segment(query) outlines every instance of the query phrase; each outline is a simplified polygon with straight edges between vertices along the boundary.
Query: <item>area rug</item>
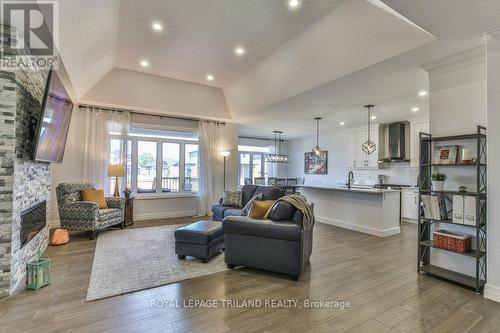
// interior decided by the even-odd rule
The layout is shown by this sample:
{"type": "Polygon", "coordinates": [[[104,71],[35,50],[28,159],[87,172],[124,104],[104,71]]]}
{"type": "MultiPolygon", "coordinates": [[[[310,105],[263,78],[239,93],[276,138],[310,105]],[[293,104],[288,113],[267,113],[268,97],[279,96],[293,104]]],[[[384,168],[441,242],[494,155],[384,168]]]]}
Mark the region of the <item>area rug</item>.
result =
{"type": "Polygon", "coordinates": [[[208,263],[204,264],[197,258],[188,257],[180,261],[174,251],[174,230],[181,225],[164,226],[117,230],[103,232],[98,236],[86,301],[90,301],[132,292],[152,288],[184,280],[207,275],[227,270],[222,253],[212,258],[208,263]]]}

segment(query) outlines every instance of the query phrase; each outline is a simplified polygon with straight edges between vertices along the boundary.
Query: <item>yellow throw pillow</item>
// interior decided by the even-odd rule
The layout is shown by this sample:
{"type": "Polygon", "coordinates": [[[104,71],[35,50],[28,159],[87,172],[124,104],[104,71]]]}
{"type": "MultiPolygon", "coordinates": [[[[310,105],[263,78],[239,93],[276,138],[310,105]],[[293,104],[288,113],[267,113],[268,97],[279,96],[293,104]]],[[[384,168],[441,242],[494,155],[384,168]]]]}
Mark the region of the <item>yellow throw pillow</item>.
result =
{"type": "Polygon", "coordinates": [[[105,198],[103,190],[102,189],[100,190],[82,190],[81,192],[82,200],[85,201],[89,201],[94,202],[98,204],[100,209],[104,209],[108,208],[105,198]]]}
{"type": "Polygon", "coordinates": [[[269,200],[261,201],[255,200],[252,205],[248,213],[248,217],[254,219],[261,219],[265,217],[267,213],[275,202],[274,200],[269,200]]]}

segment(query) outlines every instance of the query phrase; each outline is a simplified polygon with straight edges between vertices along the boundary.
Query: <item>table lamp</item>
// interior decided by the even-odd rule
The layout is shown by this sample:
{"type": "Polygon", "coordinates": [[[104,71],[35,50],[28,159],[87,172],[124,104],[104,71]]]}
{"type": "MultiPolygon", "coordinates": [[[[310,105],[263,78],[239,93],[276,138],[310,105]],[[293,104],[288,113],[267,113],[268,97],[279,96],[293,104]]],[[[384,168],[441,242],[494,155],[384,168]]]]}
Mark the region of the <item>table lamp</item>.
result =
{"type": "Polygon", "coordinates": [[[108,176],[111,177],[115,177],[115,187],[113,196],[116,197],[120,197],[118,178],[119,177],[124,177],[125,175],[125,166],[123,165],[109,165],[108,168],[108,176]]]}

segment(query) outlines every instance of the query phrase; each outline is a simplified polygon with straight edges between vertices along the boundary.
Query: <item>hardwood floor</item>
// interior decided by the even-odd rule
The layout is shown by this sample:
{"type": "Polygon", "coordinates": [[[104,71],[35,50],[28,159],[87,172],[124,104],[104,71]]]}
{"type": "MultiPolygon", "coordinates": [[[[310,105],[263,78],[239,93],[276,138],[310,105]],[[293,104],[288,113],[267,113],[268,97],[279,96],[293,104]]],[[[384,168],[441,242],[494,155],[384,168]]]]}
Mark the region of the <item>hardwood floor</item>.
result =
{"type": "MultiPolygon", "coordinates": [[[[319,223],[315,227],[314,248],[311,263],[298,282],[291,281],[287,276],[248,269],[228,271],[148,290],[86,303],[85,300],[96,241],[88,241],[85,234],[72,234],[71,243],[58,247],[49,247],[47,252],[53,260],[52,285],[37,291],[24,291],[0,301],[0,332],[260,332],[264,331],[283,332],[500,332],[500,304],[489,301],[467,289],[416,273],[416,225],[403,224],[402,234],[385,238],[379,238],[319,223]],[[151,306],[152,300],[161,305],[161,301],[178,300],[219,300],[220,305],[223,299],[238,300],[296,300],[301,308],[230,307],[204,308],[169,307],[151,306]],[[304,300],[351,302],[350,308],[304,308],[304,300]]],[[[191,222],[192,218],[138,222],[133,227],[140,227],[191,222]]]]}

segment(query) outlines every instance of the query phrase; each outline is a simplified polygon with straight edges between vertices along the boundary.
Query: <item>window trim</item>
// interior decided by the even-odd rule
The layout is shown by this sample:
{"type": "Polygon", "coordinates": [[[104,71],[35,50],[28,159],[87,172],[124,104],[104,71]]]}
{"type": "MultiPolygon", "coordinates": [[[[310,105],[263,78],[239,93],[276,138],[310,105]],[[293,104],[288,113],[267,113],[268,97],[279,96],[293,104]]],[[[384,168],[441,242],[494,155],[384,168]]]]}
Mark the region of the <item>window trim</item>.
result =
{"type": "MultiPolygon", "coordinates": [[[[177,197],[198,197],[198,191],[184,191],[185,176],[185,172],[184,168],[185,164],[185,144],[197,145],[199,146],[199,141],[176,139],[171,139],[137,136],[133,135],[124,137],[116,134],[108,134],[108,146],[111,139],[115,139],[131,141],[131,174],[125,176],[125,185],[127,182],[129,176],[134,190],[132,194],[139,200],[144,199],[176,198],[177,197]],[[156,160],[156,179],[162,179],[162,177],[158,178],[158,175],[162,176],[163,149],[163,143],[175,143],[180,145],[179,182],[179,192],[162,192],[162,181],[156,181],[156,192],[138,192],[137,181],[138,153],[138,141],[156,142],[157,153],[156,160]]],[[[199,157],[198,159],[197,167],[199,168],[199,157]]],[[[126,149],[129,148],[125,144],[126,149]]]]}

